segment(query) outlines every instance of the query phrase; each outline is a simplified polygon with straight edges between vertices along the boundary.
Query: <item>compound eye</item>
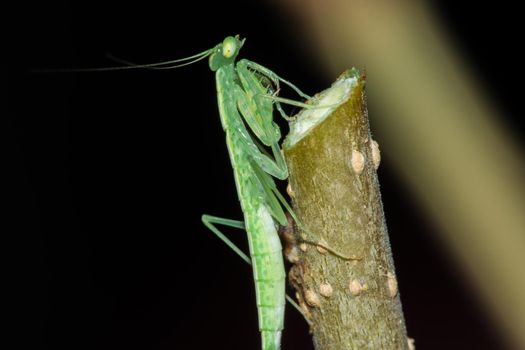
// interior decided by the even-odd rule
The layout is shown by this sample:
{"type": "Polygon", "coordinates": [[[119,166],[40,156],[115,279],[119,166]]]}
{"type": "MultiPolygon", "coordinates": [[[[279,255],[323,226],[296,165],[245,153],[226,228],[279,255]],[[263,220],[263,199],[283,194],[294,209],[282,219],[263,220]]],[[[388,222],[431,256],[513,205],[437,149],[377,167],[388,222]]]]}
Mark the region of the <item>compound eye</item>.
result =
{"type": "Polygon", "coordinates": [[[222,45],[222,53],[225,58],[229,58],[233,56],[236,53],[237,49],[237,42],[235,38],[230,36],[226,38],[225,38],[222,45]]]}

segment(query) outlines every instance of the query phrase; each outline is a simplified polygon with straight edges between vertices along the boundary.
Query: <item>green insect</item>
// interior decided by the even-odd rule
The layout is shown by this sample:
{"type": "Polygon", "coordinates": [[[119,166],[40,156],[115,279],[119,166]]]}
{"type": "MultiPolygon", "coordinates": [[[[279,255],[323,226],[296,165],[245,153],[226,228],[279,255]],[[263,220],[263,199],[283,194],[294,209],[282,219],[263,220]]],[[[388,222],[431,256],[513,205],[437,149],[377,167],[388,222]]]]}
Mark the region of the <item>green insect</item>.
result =
{"type": "Polygon", "coordinates": [[[252,263],[256,292],[256,297],[263,350],[279,349],[284,320],[285,296],[285,272],[281,245],[277,230],[277,224],[287,226],[287,220],[280,201],[282,197],[276,188],[273,177],[283,180],[288,177],[288,170],[278,143],[281,137],[280,128],[273,122],[273,111],[274,99],[270,98],[268,79],[278,87],[280,82],[288,84],[303,97],[309,97],[292,85],[267,69],[255,63],[244,59],[236,62],[236,57],[244,42],[237,37],[227,37],[223,42],[202,54],[209,57],[210,70],[215,71],[219,111],[222,125],[226,135],[226,140],[234,174],[239,199],[244,216],[244,222],[203,215],[202,220],[205,225],[246,261],[252,263]],[[215,224],[230,226],[247,230],[251,260],[218,230],[215,224]],[[263,152],[252,138],[246,126],[248,126],[260,142],[271,149],[273,158],[263,152]]]}

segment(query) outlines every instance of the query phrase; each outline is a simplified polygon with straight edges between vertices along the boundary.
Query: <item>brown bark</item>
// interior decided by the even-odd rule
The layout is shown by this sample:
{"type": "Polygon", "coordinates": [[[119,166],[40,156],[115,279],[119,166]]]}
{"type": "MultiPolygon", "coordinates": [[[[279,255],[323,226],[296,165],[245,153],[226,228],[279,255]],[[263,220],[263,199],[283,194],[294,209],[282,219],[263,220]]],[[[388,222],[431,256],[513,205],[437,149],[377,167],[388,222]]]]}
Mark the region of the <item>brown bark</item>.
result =
{"type": "MultiPolygon", "coordinates": [[[[306,231],[297,230],[297,243],[303,239],[316,241],[334,251],[357,259],[348,260],[338,257],[320,246],[305,243],[299,244],[294,264],[289,275],[290,281],[295,288],[300,305],[310,320],[315,347],[319,350],[358,349],[409,349],[382,205],[376,171],[379,161],[379,150],[370,133],[364,91],[365,81],[363,76],[355,76],[348,94],[342,97],[343,102],[325,118],[307,132],[299,136],[294,135],[294,129],[301,129],[296,124],[284,144],[284,151],[290,174],[289,190],[300,224],[306,231]]],[[[329,89],[315,98],[313,104],[322,99],[329,89]]],[[[350,76],[348,71],[338,81],[350,76]]],[[[301,123],[304,116],[300,114],[297,123],[301,123]]]]}

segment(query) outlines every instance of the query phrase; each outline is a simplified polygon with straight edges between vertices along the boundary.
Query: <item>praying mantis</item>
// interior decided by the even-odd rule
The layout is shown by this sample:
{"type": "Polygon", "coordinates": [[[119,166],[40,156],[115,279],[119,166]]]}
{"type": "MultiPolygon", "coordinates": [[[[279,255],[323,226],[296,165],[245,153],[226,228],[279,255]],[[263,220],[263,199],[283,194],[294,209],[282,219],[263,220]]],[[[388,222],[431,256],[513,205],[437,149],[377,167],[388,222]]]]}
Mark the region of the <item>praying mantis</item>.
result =
{"type": "Polygon", "coordinates": [[[244,222],[207,215],[202,216],[203,223],[239,255],[244,260],[252,265],[256,291],[256,298],[262,346],[262,350],[275,350],[280,348],[281,333],[284,325],[285,291],[285,272],[281,246],[276,223],[286,226],[288,222],[282,207],[286,202],[277,190],[273,177],[284,180],[288,177],[288,170],[278,143],[281,136],[280,130],[273,120],[273,100],[268,98],[268,87],[261,82],[260,75],[270,80],[278,87],[280,81],[287,84],[304,97],[309,98],[294,86],[267,69],[255,63],[245,59],[235,62],[238,53],[244,42],[237,37],[226,37],[224,41],[201,55],[209,57],[210,69],[216,73],[217,97],[222,127],[226,134],[226,140],[235,178],[239,198],[244,216],[244,222]],[[251,260],[241,251],[215,226],[218,224],[247,230],[251,260]],[[273,158],[263,152],[253,140],[247,129],[246,123],[261,144],[271,148],[273,158]]]}

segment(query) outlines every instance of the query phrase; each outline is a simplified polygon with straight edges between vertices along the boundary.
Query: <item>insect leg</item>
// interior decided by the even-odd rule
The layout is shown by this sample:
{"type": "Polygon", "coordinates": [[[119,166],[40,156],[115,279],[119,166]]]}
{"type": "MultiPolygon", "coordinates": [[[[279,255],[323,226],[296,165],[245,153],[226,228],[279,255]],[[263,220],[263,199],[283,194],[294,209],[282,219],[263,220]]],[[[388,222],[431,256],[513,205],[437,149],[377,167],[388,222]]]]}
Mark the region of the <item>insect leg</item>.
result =
{"type": "Polygon", "coordinates": [[[318,106],[320,107],[315,106],[302,102],[276,96],[269,94],[263,94],[262,97],[275,101],[298,107],[305,108],[305,109],[322,108],[326,106],[318,106]]]}
{"type": "Polygon", "coordinates": [[[247,151],[250,155],[253,161],[258,164],[263,171],[268,174],[279,179],[284,180],[288,177],[288,171],[286,163],[284,159],[282,152],[277,143],[273,143],[271,147],[273,155],[273,160],[262,147],[258,146],[256,142],[250,138],[246,140],[245,146],[247,147],[247,151]]]}
{"type": "MultiPolygon", "coordinates": [[[[280,91],[279,80],[273,80],[259,72],[250,70],[247,66],[242,64],[237,66],[237,72],[243,87],[247,93],[250,89],[256,95],[268,95],[277,97],[280,91]]],[[[284,111],[279,101],[272,101],[273,104],[284,119],[288,121],[294,120],[294,118],[289,117],[284,111]]],[[[270,119],[272,119],[273,112],[270,108],[270,119]]]]}
{"type": "Polygon", "coordinates": [[[279,127],[273,120],[273,101],[261,97],[267,95],[267,88],[262,85],[258,77],[252,72],[245,68],[240,67],[237,71],[238,76],[243,86],[237,85],[234,87],[236,104],[242,118],[254,133],[257,138],[253,138],[243,127],[236,128],[243,136],[244,145],[249,153],[265,172],[279,179],[286,179],[288,175],[287,167],[281,150],[278,144],[281,135],[279,127]],[[266,146],[270,147],[273,154],[273,158],[267,153],[265,148],[258,145],[259,141],[266,146]]]}
{"type": "MultiPolygon", "coordinates": [[[[256,72],[258,75],[259,82],[265,87],[268,94],[278,98],[280,90],[279,81],[276,83],[266,76],[264,74],[256,72]],[[275,90],[274,87],[274,83],[275,85],[275,90]]],[[[292,121],[296,119],[288,116],[284,111],[279,101],[274,101],[274,105],[283,118],[288,121],[292,121]]],[[[242,70],[239,70],[239,74],[241,74],[242,70]]]]}
{"type": "Polygon", "coordinates": [[[311,97],[304,93],[297,87],[290,82],[280,77],[275,73],[267,68],[260,65],[254,62],[244,59],[243,59],[238,62],[238,64],[243,66],[248,67],[268,77],[278,85],[278,81],[280,81],[287,85],[294,90],[297,94],[306,99],[310,99],[311,97]]]}
{"type": "Polygon", "coordinates": [[[205,226],[207,227],[217,236],[229,247],[239,255],[243,260],[249,264],[251,264],[250,258],[243,252],[230,240],[218,229],[216,228],[214,224],[218,224],[241,229],[245,230],[244,222],[242,221],[232,220],[204,214],[201,219],[205,226]]]}
{"type": "Polygon", "coordinates": [[[298,218],[293,210],[286,200],[278,190],[277,188],[273,188],[272,191],[281,203],[290,214],[297,225],[301,230],[309,236],[309,238],[305,238],[299,237],[300,240],[305,243],[317,246],[326,250],[331,253],[331,254],[344,260],[361,260],[362,257],[349,256],[342,253],[326,245],[312,239],[314,236],[301,222],[298,218]]]}
{"type": "MultiPolygon", "coordinates": [[[[286,104],[311,110],[336,107],[340,104],[334,103],[335,104],[319,105],[315,105],[302,102],[290,99],[280,97],[269,94],[261,94],[260,96],[267,99],[286,104]]],[[[285,119],[295,119],[292,117],[285,117],[285,119]]]]}
{"type": "MultiPolygon", "coordinates": [[[[204,214],[201,219],[205,226],[207,227],[225,243],[241,257],[244,261],[250,265],[252,264],[250,258],[243,252],[230,240],[218,229],[214,226],[217,224],[245,230],[245,226],[243,221],[232,220],[214,216],[204,214]]],[[[303,315],[308,324],[312,324],[311,323],[304,313],[300,307],[290,296],[286,295],[287,301],[298,311],[303,315]]]]}

